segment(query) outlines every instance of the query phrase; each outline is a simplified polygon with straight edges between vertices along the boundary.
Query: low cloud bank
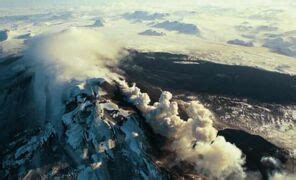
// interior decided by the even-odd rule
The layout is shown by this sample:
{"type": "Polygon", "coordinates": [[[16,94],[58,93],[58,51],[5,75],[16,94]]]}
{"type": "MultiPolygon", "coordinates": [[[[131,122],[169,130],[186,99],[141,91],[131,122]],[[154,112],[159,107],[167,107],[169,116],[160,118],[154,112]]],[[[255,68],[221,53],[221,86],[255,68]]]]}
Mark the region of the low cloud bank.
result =
{"type": "Polygon", "coordinates": [[[143,114],[155,132],[173,140],[173,143],[169,145],[169,148],[178,154],[177,161],[185,161],[193,165],[198,173],[201,173],[209,177],[240,179],[245,178],[245,173],[242,167],[244,160],[242,157],[242,152],[234,145],[228,142],[221,136],[217,136],[217,131],[213,126],[213,122],[214,118],[211,112],[207,109],[198,101],[193,101],[187,104],[185,109],[189,117],[187,121],[181,119],[178,113],[178,107],[177,103],[172,101],[172,93],[164,91],[157,102],[150,106],[150,99],[148,93],[142,93],[140,89],[135,86],[135,84],[130,88],[126,82],[120,82],[120,86],[123,93],[127,98],[129,102],[133,103],[143,114]]]}

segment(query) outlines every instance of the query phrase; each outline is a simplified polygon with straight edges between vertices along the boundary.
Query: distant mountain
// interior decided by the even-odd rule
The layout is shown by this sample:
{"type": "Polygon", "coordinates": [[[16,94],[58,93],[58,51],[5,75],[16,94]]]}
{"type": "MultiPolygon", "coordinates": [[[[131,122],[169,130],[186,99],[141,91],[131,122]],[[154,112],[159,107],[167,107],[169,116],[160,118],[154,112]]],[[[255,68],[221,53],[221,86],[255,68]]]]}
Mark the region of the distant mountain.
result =
{"type": "Polygon", "coordinates": [[[180,33],[187,34],[196,35],[200,32],[197,26],[193,24],[189,24],[176,21],[166,21],[159,23],[153,26],[153,27],[158,28],[164,29],[170,31],[176,31],[180,33]]]}
{"type": "Polygon", "coordinates": [[[241,45],[239,46],[253,47],[254,46],[252,42],[250,41],[245,41],[238,39],[233,39],[235,40],[231,40],[227,41],[228,44],[241,45]]]}
{"type": "Polygon", "coordinates": [[[18,39],[26,39],[24,40],[31,38],[32,36],[32,34],[30,33],[27,33],[20,35],[15,38],[18,39]]]}
{"type": "Polygon", "coordinates": [[[260,25],[262,26],[257,26],[256,30],[259,31],[277,31],[278,29],[278,27],[271,26],[265,25],[260,25]]]}
{"type": "Polygon", "coordinates": [[[150,36],[165,36],[165,33],[161,32],[158,32],[151,29],[147,29],[149,30],[146,30],[142,32],[138,33],[139,35],[150,36]]]}
{"type": "Polygon", "coordinates": [[[0,42],[4,41],[8,39],[8,30],[0,30],[0,42]]]}
{"type": "Polygon", "coordinates": [[[87,26],[90,27],[103,27],[104,26],[102,20],[100,19],[98,19],[96,20],[95,21],[92,25],[87,26]]]}
{"type": "Polygon", "coordinates": [[[264,41],[263,47],[265,47],[269,49],[274,52],[276,52],[280,54],[282,54],[293,57],[296,57],[296,35],[295,31],[291,31],[278,35],[276,35],[266,38],[264,41]]]}
{"type": "Polygon", "coordinates": [[[169,15],[170,14],[164,13],[150,13],[146,11],[136,11],[132,13],[126,13],[122,16],[126,19],[129,20],[152,20],[161,19],[169,15]]]}

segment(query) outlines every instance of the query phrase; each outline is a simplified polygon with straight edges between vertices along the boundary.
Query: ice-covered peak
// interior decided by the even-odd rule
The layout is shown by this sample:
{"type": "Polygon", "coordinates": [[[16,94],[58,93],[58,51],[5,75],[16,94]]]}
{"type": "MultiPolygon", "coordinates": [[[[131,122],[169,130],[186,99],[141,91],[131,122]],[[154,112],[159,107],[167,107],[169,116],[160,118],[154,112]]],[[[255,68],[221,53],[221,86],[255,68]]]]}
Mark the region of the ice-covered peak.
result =
{"type": "Polygon", "coordinates": [[[8,32],[10,31],[6,30],[0,30],[0,42],[4,41],[8,39],[8,32]]]}
{"type": "Polygon", "coordinates": [[[229,44],[238,45],[242,46],[251,47],[255,45],[250,41],[245,41],[238,39],[233,39],[235,40],[230,40],[226,42],[229,44]]]}
{"type": "Polygon", "coordinates": [[[165,33],[161,32],[158,32],[154,30],[151,29],[147,29],[149,30],[146,30],[142,32],[139,33],[139,35],[150,36],[165,36],[165,33]]]}
{"type": "Polygon", "coordinates": [[[80,86],[73,85],[67,93],[70,92],[70,95],[66,96],[65,112],[62,118],[64,129],[61,136],[56,135],[54,127],[50,124],[46,124],[37,135],[31,135],[25,132],[21,137],[26,143],[22,144],[18,144],[19,140],[13,142],[15,151],[8,148],[3,167],[5,170],[3,177],[25,177],[29,178],[33,176],[44,177],[60,178],[65,176],[70,177],[78,177],[78,179],[89,178],[115,179],[122,178],[127,179],[131,177],[138,179],[144,179],[148,177],[155,179],[163,176],[163,174],[149,157],[146,150],[151,147],[146,140],[146,136],[144,130],[140,127],[140,123],[134,114],[128,113],[107,97],[113,96],[111,91],[109,95],[101,95],[97,93],[102,86],[101,79],[89,79],[80,86]],[[66,158],[66,162],[61,161],[66,158]],[[38,169],[33,164],[37,164],[38,169]],[[50,161],[48,157],[52,158],[50,161]]]}
{"type": "Polygon", "coordinates": [[[136,11],[132,13],[126,13],[122,16],[126,19],[131,20],[152,20],[161,19],[169,15],[166,13],[150,13],[146,11],[136,11]]]}
{"type": "Polygon", "coordinates": [[[164,21],[162,22],[157,24],[152,27],[164,29],[170,31],[176,31],[180,33],[194,35],[198,35],[200,32],[197,26],[193,24],[186,23],[175,21],[164,21]]]}
{"type": "Polygon", "coordinates": [[[96,19],[93,24],[88,26],[89,27],[103,27],[104,25],[102,20],[100,19],[96,19]]]}

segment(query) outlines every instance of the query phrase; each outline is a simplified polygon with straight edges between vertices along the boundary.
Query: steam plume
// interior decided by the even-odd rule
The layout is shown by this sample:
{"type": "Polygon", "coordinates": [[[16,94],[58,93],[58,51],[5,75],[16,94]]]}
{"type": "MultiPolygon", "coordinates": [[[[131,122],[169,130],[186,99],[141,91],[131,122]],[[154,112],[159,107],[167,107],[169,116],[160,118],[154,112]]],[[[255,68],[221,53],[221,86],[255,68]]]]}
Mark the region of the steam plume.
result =
{"type": "Polygon", "coordinates": [[[80,82],[89,78],[94,78],[98,77],[106,79],[116,79],[117,75],[111,73],[106,67],[107,66],[116,64],[117,60],[122,54],[121,48],[118,44],[103,36],[99,33],[93,30],[72,28],[72,29],[54,33],[41,35],[33,38],[28,42],[28,47],[24,54],[24,60],[31,68],[34,74],[33,84],[34,96],[36,107],[36,116],[40,119],[42,124],[45,121],[50,121],[56,126],[60,124],[60,118],[63,111],[64,104],[62,102],[64,92],[67,87],[74,83],[80,82]],[[55,124],[55,120],[59,120],[55,124]]]}
{"type": "Polygon", "coordinates": [[[139,88],[137,88],[135,84],[130,88],[126,82],[121,81],[120,84],[122,91],[129,101],[135,105],[143,114],[155,132],[174,140],[170,147],[171,149],[177,153],[179,161],[185,161],[194,165],[197,172],[210,177],[243,179],[245,176],[242,166],[244,162],[241,151],[234,145],[228,142],[222,137],[217,135],[217,131],[213,126],[213,120],[214,118],[211,112],[207,109],[198,101],[194,101],[187,104],[187,113],[190,118],[186,121],[181,119],[178,113],[178,106],[176,102],[171,102],[172,94],[166,91],[162,92],[159,101],[150,106],[150,99],[147,93],[142,93],[139,88]]]}

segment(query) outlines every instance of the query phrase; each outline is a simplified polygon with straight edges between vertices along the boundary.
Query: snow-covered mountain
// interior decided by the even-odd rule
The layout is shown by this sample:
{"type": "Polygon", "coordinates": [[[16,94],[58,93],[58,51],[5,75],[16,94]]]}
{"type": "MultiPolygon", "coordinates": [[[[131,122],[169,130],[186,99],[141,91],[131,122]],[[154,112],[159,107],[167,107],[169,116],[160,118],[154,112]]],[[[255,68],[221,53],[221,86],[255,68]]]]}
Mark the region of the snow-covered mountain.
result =
{"type": "Polygon", "coordinates": [[[295,78],[296,72],[295,49],[295,3],[291,1],[247,1],[242,0],[235,2],[218,0],[214,2],[178,1],[110,1],[103,3],[96,1],[44,1],[40,2],[24,1],[19,6],[16,0],[0,2],[0,132],[0,179],[290,179],[295,179],[295,161],[296,157],[295,144],[296,111],[295,78]]]}
{"type": "Polygon", "coordinates": [[[145,11],[136,11],[132,13],[126,13],[122,16],[126,19],[129,20],[134,20],[138,21],[140,20],[149,21],[154,20],[161,19],[169,15],[166,13],[152,13],[145,11]]]}
{"type": "Polygon", "coordinates": [[[50,122],[39,129],[22,131],[15,136],[8,146],[5,146],[4,157],[2,164],[3,173],[1,177],[10,178],[23,177],[28,180],[35,177],[46,178],[60,178],[95,179],[115,179],[122,178],[127,179],[130,177],[142,179],[151,178],[155,179],[164,176],[160,170],[152,161],[146,152],[151,148],[144,130],[140,128],[142,123],[137,116],[130,110],[120,107],[109,99],[109,95],[103,92],[111,89],[104,89],[103,86],[109,87],[102,79],[90,79],[84,83],[71,86],[68,91],[64,114],[60,120],[63,124],[62,134],[58,134],[58,130],[54,128],[50,122]]]}
{"type": "MultiPolygon", "coordinates": [[[[263,139],[261,143],[268,145],[273,149],[266,152],[261,148],[257,148],[250,144],[241,144],[234,140],[235,134],[220,131],[222,126],[231,127],[235,125],[225,115],[219,114],[219,118],[227,118],[217,121],[215,112],[219,112],[219,108],[212,111],[202,103],[206,97],[202,96],[191,99],[174,97],[170,92],[161,90],[158,95],[154,94],[148,82],[145,86],[139,85],[150,94],[145,93],[135,85],[129,84],[122,79],[131,80],[134,72],[136,77],[141,78],[142,74],[140,66],[135,64],[130,68],[126,69],[133,60],[140,58],[136,63],[146,62],[146,71],[151,68],[149,63],[173,63],[180,60],[184,61],[187,57],[183,55],[160,53],[145,53],[129,51],[125,52],[121,48],[105,51],[114,45],[103,38],[93,30],[81,29],[74,29],[55,33],[38,36],[28,41],[28,47],[22,57],[10,58],[2,60],[3,66],[1,67],[7,78],[2,80],[2,91],[1,102],[6,108],[2,109],[1,127],[17,124],[21,126],[12,126],[3,139],[1,159],[2,164],[1,177],[6,178],[14,178],[21,177],[27,179],[36,177],[47,178],[108,179],[128,178],[147,179],[165,179],[228,178],[243,179],[252,175],[252,171],[261,171],[262,176],[269,176],[268,173],[281,172],[283,167],[287,168],[292,165],[287,159],[293,159],[292,155],[263,139]],[[269,167],[265,160],[261,162],[267,156],[280,162],[269,167]],[[124,66],[118,66],[118,58],[123,60],[124,66]],[[252,152],[261,154],[253,159],[252,152]],[[254,152],[248,150],[248,146],[255,148],[254,152]],[[91,48],[100,46],[101,43],[103,48],[91,48]],[[17,107],[17,113],[13,113],[17,107]]],[[[176,70],[171,64],[164,66],[154,66],[154,75],[158,75],[158,67],[171,68],[171,73],[176,70]]],[[[163,79],[167,76],[163,73],[162,78],[158,78],[159,87],[167,87],[163,79]]],[[[257,109],[252,109],[247,113],[245,117],[251,117],[257,109]]],[[[134,79],[141,84],[147,78],[134,79]]],[[[177,77],[182,80],[184,73],[178,73],[177,77]]],[[[253,136],[246,133],[244,138],[248,139],[253,136]]],[[[216,100],[212,102],[218,102],[223,104],[223,100],[216,100]]],[[[222,74],[219,78],[226,78],[222,74]]],[[[176,87],[182,87],[175,83],[176,87]]],[[[234,103],[231,98],[229,102],[234,103]]],[[[289,122],[293,125],[294,121],[289,122]]]]}
{"type": "Polygon", "coordinates": [[[290,31],[292,32],[288,32],[281,34],[272,34],[264,40],[264,42],[263,46],[268,48],[272,51],[289,56],[296,57],[296,31],[290,31]]]}
{"type": "Polygon", "coordinates": [[[0,30],[0,42],[3,41],[7,40],[8,38],[8,30],[0,30]]]}
{"type": "Polygon", "coordinates": [[[104,26],[102,20],[100,19],[98,19],[96,20],[95,21],[92,25],[87,26],[90,27],[100,27],[104,26]]]}
{"type": "Polygon", "coordinates": [[[227,41],[228,44],[231,44],[243,46],[250,47],[254,46],[252,42],[247,42],[242,40],[236,39],[232,40],[227,41]]]}
{"type": "Polygon", "coordinates": [[[163,36],[166,34],[162,32],[158,32],[151,29],[147,29],[149,30],[146,30],[142,32],[139,33],[139,35],[150,36],[163,36]]]}
{"type": "Polygon", "coordinates": [[[153,27],[158,28],[164,29],[170,31],[175,31],[180,33],[193,35],[197,35],[199,34],[199,30],[196,25],[192,24],[184,23],[176,21],[165,21],[154,25],[153,27]]]}

